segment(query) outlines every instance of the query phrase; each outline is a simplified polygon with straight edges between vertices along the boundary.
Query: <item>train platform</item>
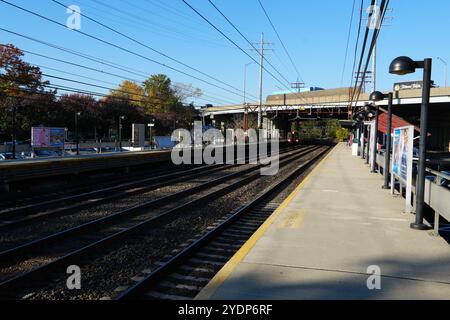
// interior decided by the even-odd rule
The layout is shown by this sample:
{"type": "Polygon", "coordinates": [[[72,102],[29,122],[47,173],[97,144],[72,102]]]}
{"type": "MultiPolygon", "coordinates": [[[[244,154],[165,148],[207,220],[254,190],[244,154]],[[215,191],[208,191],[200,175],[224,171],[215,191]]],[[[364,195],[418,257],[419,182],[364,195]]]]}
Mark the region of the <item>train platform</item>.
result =
{"type": "Polygon", "coordinates": [[[84,173],[95,173],[104,170],[120,170],[136,166],[140,166],[154,163],[170,161],[170,150],[153,150],[150,151],[96,154],[64,157],[58,158],[38,158],[29,160],[7,161],[0,162],[0,191],[9,190],[9,184],[14,183],[24,183],[31,180],[63,177],[84,173]]]}
{"type": "Polygon", "coordinates": [[[404,199],[392,197],[389,190],[382,190],[382,176],[371,173],[364,161],[357,157],[352,157],[350,148],[340,143],[296,189],[199,294],[196,299],[238,300],[245,299],[277,300],[310,299],[328,300],[367,299],[450,299],[450,245],[441,237],[432,236],[430,232],[413,230],[408,227],[415,217],[404,213],[404,199]]]}

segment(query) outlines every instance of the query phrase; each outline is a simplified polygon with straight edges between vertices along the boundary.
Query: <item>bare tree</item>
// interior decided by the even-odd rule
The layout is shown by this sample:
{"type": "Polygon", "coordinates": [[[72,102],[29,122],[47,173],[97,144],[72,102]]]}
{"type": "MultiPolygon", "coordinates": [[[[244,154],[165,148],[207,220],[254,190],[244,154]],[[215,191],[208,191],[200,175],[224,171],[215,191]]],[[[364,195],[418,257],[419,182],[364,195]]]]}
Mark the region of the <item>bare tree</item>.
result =
{"type": "Polygon", "coordinates": [[[203,94],[202,90],[198,88],[194,88],[191,84],[175,83],[172,87],[174,94],[179,100],[181,102],[185,102],[187,99],[192,98],[197,98],[203,95],[203,94]]]}

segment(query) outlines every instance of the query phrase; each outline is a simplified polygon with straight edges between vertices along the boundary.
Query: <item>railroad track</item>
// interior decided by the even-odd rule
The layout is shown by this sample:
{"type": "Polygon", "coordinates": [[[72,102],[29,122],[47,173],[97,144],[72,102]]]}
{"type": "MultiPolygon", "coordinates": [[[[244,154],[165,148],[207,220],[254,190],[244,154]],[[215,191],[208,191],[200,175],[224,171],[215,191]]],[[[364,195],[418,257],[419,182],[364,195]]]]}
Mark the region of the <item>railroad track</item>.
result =
{"type": "MultiPolygon", "coordinates": [[[[198,166],[194,165],[188,165],[176,166],[171,164],[161,169],[127,174],[127,177],[114,177],[113,181],[95,180],[90,182],[89,185],[74,186],[68,189],[49,192],[42,194],[36,194],[27,192],[9,195],[7,197],[1,196],[0,199],[3,205],[0,211],[0,221],[3,214],[23,212],[30,210],[35,210],[40,207],[41,209],[49,206],[53,206],[57,203],[61,203],[65,201],[72,201],[76,199],[78,195],[89,195],[92,190],[107,190],[111,187],[119,185],[127,185],[129,182],[138,184],[141,180],[144,184],[146,179],[141,176],[151,178],[157,176],[162,177],[169,174],[182,173],[198,166]]],[[[296,147],[289,146],[280,150],[280,152],[286,152],[296,147]]]]}
{"type": "MultiPolygon", "coordinates": [[[[237,164],[229,165],[215,164],[217,165],[203,166],[195,168],[166,174],[159,176],[142,179],[113,186],[59,198],[21,206],[0,211],[0,231],[5,231],[14,228],[25,226],[50,217],[67,215],[93,206],[119,200],[128,197],[141,194],[174,184],[214,173],[219,171],[238,166],[237,164]]],[[[281,151],[288,153],[291,148],[281,151]]]]}
{"type": "Polygon", "coordinates": [[[184,300],[193,299],[202,289],[279,206],[280,203],[276,196],[286,185],[322,157],[330,148],[323,148],[315,157],[304,163],[283,180],[267,189],[258,197],[235,212],[228,215],[221,219],[207,232],[185,244],[184,248],[171,257],[156,263],[153,271],[145,270],[134,278],[135,284],[129,288],[119,287],[116,291],[121,292],[115,299],[120,300],[131,299],[184,300]]]}
{"type": "MultiPolygon", "coordinates": [[[[83,258],[108,247],[109,244],[125,239],[151,227],[168,221],[182,212],[197,207],[201,204],[217,198],[253,181],[258,179],[260,164],[205,183],[198,187],[159,199],[155,201],[121,211],[114,214],[68,230],[63,231],[2,252],[0,254],[0,264],[4,266],[19,265],[24,261],[34,260],[46,262],[24,273],[13,276],[0,284],[0,296],[9,297],[22,289],[26,289],[31,283],[35,286],[45,285],[44,281],[55,274],[65,275],[64,266],[74,261],[79,261],[83,258]],[[147,211],[165,203],[175,203],[182,196],[191,196],[206,188],[207,193],[193,198],[182,204],[169,208],[162,208],[158,214],[149,214],[147,211]]],[[[318,147],[307,147],[283,155],[279,166],[283,166],[318,149],[318,147]]]]}
{"type": "Polygon", "coordinates": [[[145,170],[126,174],[126,176],[116,175],[106,175],[106,180],[104,176],[98,178],[90,179],[88,185],[86,181],[75,183],[58,190],[53,190],[45,189],[40,192],[22,191],[24,192],[14,192],[10,194],[0,196],[0,201],[4,204],[0,212],[0,213],[6,211],[19,207],[40,203],[46,201],[88,192],[94,189],[100,189],[115,185],[132,181],[135,179],[139,180],[143,178],[158,175],[163,175],[171,172],[182,171],[193,167],[192,165],[178,166],[171,164],[168,166],[161,165],[161,168],[153,168],[150,170],[145,170]]]}

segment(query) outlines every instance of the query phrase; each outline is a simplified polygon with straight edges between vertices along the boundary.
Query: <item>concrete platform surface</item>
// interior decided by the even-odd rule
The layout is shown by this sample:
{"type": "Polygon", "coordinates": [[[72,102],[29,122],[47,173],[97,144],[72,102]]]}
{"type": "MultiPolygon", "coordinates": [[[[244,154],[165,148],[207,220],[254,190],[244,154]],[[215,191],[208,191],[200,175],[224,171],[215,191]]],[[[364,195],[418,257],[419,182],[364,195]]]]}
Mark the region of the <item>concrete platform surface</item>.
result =
{"type": "Polygon", "coordinates": [[[367,165],[358,157],[352,157],[350,148],[340,143],[296,190],[204,289],[196,299],[450,299],[450,246],[443,238],[431,236],[429,232],[410,230],[409,225],[414,219],[413,215],[403,213],[405,199],[392,197],[389,191],[381,188],[382,176],[371,173],[367,165]],[[370,275],[379,268],[381,289],[369,290],[367,283],[372,287],[378,284],[376,277],[370,275]]]}

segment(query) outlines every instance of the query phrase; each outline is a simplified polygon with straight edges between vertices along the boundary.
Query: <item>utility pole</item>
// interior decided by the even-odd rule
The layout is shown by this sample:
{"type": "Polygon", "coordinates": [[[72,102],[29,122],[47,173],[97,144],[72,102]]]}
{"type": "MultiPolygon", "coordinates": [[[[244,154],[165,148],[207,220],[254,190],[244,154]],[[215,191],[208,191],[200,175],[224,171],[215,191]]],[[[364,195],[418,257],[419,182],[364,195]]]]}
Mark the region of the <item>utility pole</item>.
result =
{"type": "Polygon", "coordinates": [[[305,83],[301,82],[300,83],[298,78],[297,77],[297,82],[291,83],[291,87],[292,89],[296,89],[299,94],[301,91],[301,89],[305,88],[305,83]]]}
{"type": "Polygon", "coordinates": [[[258,120],[258,129],[262,129],[262,109],[263,81],[263,73],[264,53],[264,34],[262,31],[261,35],[261,39],[260,60],[260,73],[259,94],[259,101],[258,120]]]}
{"type": "MultiPolygon", "coordinates": [[[[369,7],[368,11],[369,15],[369,25],[373,28],[379,28],[389,26],[384,23],[393,20],[393,16],[385,16],[383,24],[381,22],[381,13],[380,8],[378,5],[378,0],[376,0],[373,7],[369,7]]],[[[372,92],[376,92],[377,77],[376,72],[377,74],[377,45],[379,40],[378,39],[374,46],[372,56],[372,82],[371,80],[372,88],[372,92]]],[[[392,13],[393,9],[387,9],[392,13]]]]}
{"type": "Polygon", "coordinates": [[[363,72],[355,72],[355,80],[357,84],[361,84],[362,82],[362,90],[361,90],[363,93],[366,92],[366,85],[370,83],[372,83],[373,78],[372,77],[372,71],[367,71],[365,75],[364,76],[363,72]]]}
{"type": "Polygon", "coordinates": [[[259,97],[258,124],[257,124],[259,129],[263,128],[262,127],[262,116],[263,94],[263,81],[264,67],[264,63],[265,55],[266,51],[271,50],[266,48],[267,45],[271,45],[271,43],[267,42],[265,42],[264,38],[264,34],[262,31],[261,35],[261,39],[260,43],[257,43],[253,45],[253,49],[251,50],[257,51],[260,56],[260,71],[259,92],[259,97]],[[255,49],[255,45],[260,45],[260,49],[255,49]]]}
{"type": "MultiPolygon", "coordinates": [[[[375,43],[372,54],[372,83],[371,81],[372,87],[372,91],[370,92],[375,92],[376,90],[376,67],[377,43],[375,43]]],[[[377,9],[372,10],[371,16],[375,15],[375,17],[371,17],[372,19],[376,19],[375,24],[376,28],[378,28],[379,20],[381,18],[380,14],[380,10],[378,6],[378,0],[376,0],[375,2],[375,6],[377,9]]]]}
{"type": "Polygon", "coordinates": [[[376,43],[373,49],[372,58],[372,92],[375,92],[376,90],[376,79],[377,81],[376,74],[376,58],[377,50],[377,46],[376,43]]]}

